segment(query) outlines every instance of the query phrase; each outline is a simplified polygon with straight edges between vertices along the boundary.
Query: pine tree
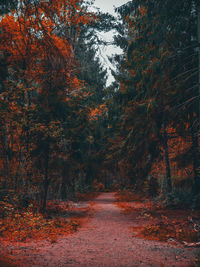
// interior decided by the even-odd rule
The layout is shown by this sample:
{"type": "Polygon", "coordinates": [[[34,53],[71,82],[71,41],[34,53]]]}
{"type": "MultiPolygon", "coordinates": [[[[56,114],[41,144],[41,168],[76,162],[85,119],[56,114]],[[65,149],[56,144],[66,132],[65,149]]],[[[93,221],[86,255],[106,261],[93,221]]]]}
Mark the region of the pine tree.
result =
{"type": "MultiPolygon", "coordinates": [[[[177,1],[172,5],[171,1],[165,1],[164,4],[159,1],[133,1],[118,9],[127,26],[116,40],[121,43],[121,47],[124,47],[125,56],[122,58],[121,65],[118,69],[118,73],[117,78],[121,92],[117,94],[122,107],[121,120],[119,129],[122,144],[118,146],[118,150],[125,153],[125,158],[130,158],[135,176],[141,173],[140,178],[145,177],[151,168],[151,164],[160,154],[159,147],[163,147],[165,152],[166,172],[166,186],[165,191],[170,192],[172,188],[170,169],[168,141],[170,137],[167,127],[173,126],[176,130],[178,135],[188,135],[186,128],[189,122],[191,132],[190,133],[193,150],[195,152],[198,147],[197,131],[195,129],[196,119],[198,114],[196,97],[197,93],[197,78],[195,69],[197,65],[195,47],[196,32],[195,27],[197,19],[194,1],[177,1]],[[180,127],[184,128],[184,132],[180,133],[180,127]],[[143,168],[148,172],[142,172],[143,168]],[[179,93],[184,90],[185,93],[179,93]]],[[[194,177],[197,177],[197,154],[193,153],[194,173],[194,177]]],[[[195,178],[195,182],[199,179],[195,178]]]]}

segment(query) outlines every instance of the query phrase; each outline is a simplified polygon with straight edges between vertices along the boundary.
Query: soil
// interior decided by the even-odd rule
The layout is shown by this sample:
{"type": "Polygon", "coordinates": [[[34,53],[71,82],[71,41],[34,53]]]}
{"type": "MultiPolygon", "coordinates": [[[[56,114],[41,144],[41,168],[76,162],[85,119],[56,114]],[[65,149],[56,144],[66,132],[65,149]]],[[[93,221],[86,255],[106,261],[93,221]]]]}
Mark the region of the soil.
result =
{"type": "Polygon", "coordinates": [[[107,267],[135,267],[139,266],[166,267],[174,267],[194,266],[195,258],[200,257],[200,248],[191,248],[185,247],[181,244],[174,244],[152,240],[146,240],[141,237],[133,236],[131,228],[134,226],[134,213],[128,214],[123,214],[119,208],[114,204],[115,198],[113,193],[101,193],[95,200],[95,213],[92,218],[88,218],[88,221],[74,234],[60,238],[54,244],[47,241],[34,241],[26,243],[11,244],[3,243],[0,246],[2,258],[2,267],[11,266],[35,267],[39,266],[60,267],[68,266],[79,267],[94,267],[98,266],[107,267]],[[4,263],[3,257],[7,257],[8,261],[4,263]]]}

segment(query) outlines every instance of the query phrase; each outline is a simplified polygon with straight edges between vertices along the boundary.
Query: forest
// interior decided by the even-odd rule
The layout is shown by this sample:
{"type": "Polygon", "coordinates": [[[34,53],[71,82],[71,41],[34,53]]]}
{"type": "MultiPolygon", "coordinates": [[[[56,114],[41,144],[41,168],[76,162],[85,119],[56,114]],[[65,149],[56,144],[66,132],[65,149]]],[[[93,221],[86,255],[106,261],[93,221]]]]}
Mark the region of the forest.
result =
{"type": "MultiPolygon", "coordinates": [[[[166,207],[188,208],[194,210],[200,209],[200,152],[199,148],[200,132],[200,6],[199,0],[138,0],[130,1],[115,10],[116,17],[97,9],[91,9],[92,1],[80,0],[0,0],[0,7],[0,196],[0,235],[4,237],[8,235],[20,238],[20,231],[15,224],[22,216],[24,225],[27,217],[40,218],[43,224],[51,209],[62,209],[61,203],[66,203],[78,198],[89,199],[101,192],[124,192],[154,200],[166,207]],[[114,54],[108,59],[113,66],[112,74],[115,80],[108,85],[108,72],[99,55],[99,47],[109,45],[99,37],[99,33],[115,31],[113,45],[122,49],[122,54],[114,54]],[[53,207],[57,203],[61,204],[53,207]]],[[[70,222],[70,228],[77,228],[76,220],[70,222]]]]}

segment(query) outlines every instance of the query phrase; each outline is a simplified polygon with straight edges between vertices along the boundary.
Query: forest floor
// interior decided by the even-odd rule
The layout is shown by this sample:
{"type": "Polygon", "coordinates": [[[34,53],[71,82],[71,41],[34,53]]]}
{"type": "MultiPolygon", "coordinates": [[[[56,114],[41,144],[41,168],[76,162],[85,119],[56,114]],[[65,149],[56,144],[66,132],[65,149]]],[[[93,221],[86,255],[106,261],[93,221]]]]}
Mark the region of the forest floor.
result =
{"type": "MultiPolygon", "coordinates": [[[[2,267],[11,266],[37,266],[46,267],[44,266],[55,267],[69,266],[92,267],[100,266],[109,267],[133,267],[141,266],[170,267],[199,266],[200,250],[197,246],[199,242],[186,242],[176,239],[177,236],[170,237],[166,232],[167,238],[158,239],[155,233],[159,232],[159,226],[164,224],[169,225],[169,217],[166,213],[153,211],[151,203],[137,200],[128,203],[122,199],[120,195],[117,195],[117,201],[114,193],[102,193],[94,200],[93,207],[94,211],[91,216],[88,216],[80,229],[76,232],[69,235],[59,237],[53,242],[46,240],[34,240],[26,242],[11,243],[7,241],[2,240],[0,247],[1,255],[10,259],[10,263],[3,263],[2,267]],[[160,217],[164,222],[159,221],[160,217]]],[[[173,215],[171,220],[176,221],[175,214],[180,217],[180,214],[177,210],[173,215]]]]}

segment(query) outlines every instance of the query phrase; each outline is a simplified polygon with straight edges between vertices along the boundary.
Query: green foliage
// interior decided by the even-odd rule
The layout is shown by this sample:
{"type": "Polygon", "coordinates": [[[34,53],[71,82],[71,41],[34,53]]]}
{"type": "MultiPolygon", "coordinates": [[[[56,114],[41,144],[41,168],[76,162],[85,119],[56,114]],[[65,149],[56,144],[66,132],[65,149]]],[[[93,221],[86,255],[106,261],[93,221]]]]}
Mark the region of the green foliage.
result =
{"type": "Polygon", "coordinates": [[[17,7],[18,1],[14,0],[0,0],[0,15],[1,15],[5,14],[9,12],[13,9],[16,9],[17,7]]]}

